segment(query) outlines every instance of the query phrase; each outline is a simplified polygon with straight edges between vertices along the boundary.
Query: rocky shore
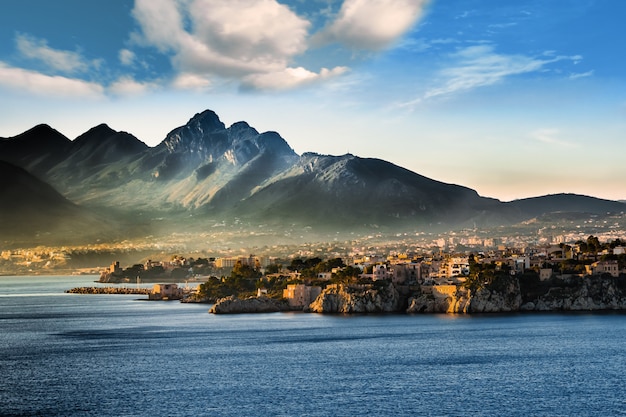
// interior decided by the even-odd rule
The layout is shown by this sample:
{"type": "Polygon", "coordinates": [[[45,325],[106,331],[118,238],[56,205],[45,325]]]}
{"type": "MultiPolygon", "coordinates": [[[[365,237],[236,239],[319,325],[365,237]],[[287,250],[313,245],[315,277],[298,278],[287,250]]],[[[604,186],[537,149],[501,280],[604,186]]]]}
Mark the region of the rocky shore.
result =
{"type": "MultiPolygon", "coordinates": [[[[575,277],[545,282],[536,287],[521,286],[518,277],[511,276],[495,286],[479,288],[473,292],[462,286],[458,286],[448,293],[421,290],[408,294],[398,290],[392,283],[383,281],[368,285],[329,285],[314,301],[300,309],[305,312],[330,314],[391,313],[406,313],[410,314],[443,313],[462,314],[519,312],[626,310],[626,277],[595,276],[575,277]]],[[[256,313],[293,310],[285,300],[276,300],[265,297],[241,299],[231,296],[217,301],[209,312],[217,314],[256,313]]]]}
{"type": "Polygon", "coordinates": [[[594,276],[588,276],[583,278],[580,283],[573,283],[560,287],[551,288],[547,293],[540,296],[536,300],[529,301],[520,306],[520,311],[588,311],[611,310],[626,310],[626,281],[619,278],[605,278],[594,276]]]}
{"type": "Polygon", "coordinates": [[[286,300],[277,300],[266,297],[252,297],[244,299],[240,299],[234,296],[230,296],[218,300],[211,308],[208,312],[215,314],[228,314],[251,313],[264,313],[286,311],[291,311],[292,309],[286,300]]]}
{"type": "Polygon", "coordinates": [[[304,311],[319,313],[386,313],[399,311],[401,303],[400,297],[395,287],[390,283],[386,283],[376,287],[338,285],[326,288],[304,311]]]}
{"type": "Polygon", "coordinates": [[[537,311],[541,312],[554,311],[583,311],[626,310],[626,283],[624,279],[613,277],[587,276],[583,278],[576,277],[564,280],[547,288],[545,292],[533,295],[521,291],[519,280],[513,278],[504,286],[498,290],[480,289],[473,294],[467,289],[459,288],[455,294],[445,297],[438,297],[431,294],[423,294],[410,299],[406,313],[480,313],[521,312],[537,311]]]}
{"type": "Polygon", "coordinates": [[[495,313],[519,311],[522,304],[522,298],[518,280],[512,280],[502,291],[497,291],[484,288],[477,291],[473,294],[467,289],[459,287],[454,295],[443,297],[430,294],[423,294],[409,299],[409,303],[406,313],[495,313]]]}

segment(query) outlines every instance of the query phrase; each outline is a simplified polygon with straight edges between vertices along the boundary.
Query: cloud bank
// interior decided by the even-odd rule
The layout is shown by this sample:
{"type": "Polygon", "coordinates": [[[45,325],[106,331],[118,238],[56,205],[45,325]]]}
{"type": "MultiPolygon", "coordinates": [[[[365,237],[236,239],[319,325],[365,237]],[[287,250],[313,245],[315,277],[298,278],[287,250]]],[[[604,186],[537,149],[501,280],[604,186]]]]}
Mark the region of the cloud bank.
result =
{"type": "Polygon", "coordinates": [[[337,42],[351,48],[374,50],[379,50],[388,46],[409,30],[422,15],[428,0],[346,0],[342,5],[338,17],[314,38],[316,43],[326,43],[337,42]]]}
{"type": "Polygon", "coordinates": [[[206,91],[221,85],[234,85],[246,90],[285,90],[333,79],[349,71],[345,63],[352,58],[352,50],[380,51],[402,37],[422,16],[427,0],[345,0],[334,15],[329,8],[314,12],[326,18],[324,27],[315,27],[310,15],[296,13],[295,9],[275,0],[136,0],[131,13],[137,24],[137,29],[128,35],[128,40],[111,63],[117,67],[102,68],[104,59],[88,60],[78,51],[61,50],[51,47],[46,40],[23,34],[15,35],[18,64],[0,61],[0,85],[41,95],[84,97],[134,95],[161,88],[206,91]],[[156,73],[149,65],[145,53],[169,59],[172,71],[156,73]],[[335,48],[324,66],[316,64],[315,53],[321,47],[335,48]],[[24,62],[28,68],[19,68],[24,62]]]}
{"type": "Polygon", "coordinates": [[[16,37],[16,46],[18,51],[23,57],[38,61],[42,63],[52,70],[64,73],[75,73],[87,71],[91,65],[78,52],[56,50],[48,46],[47,41],[19,33],[16,37]]]}
{"type": "Polygon", "coordinates": [[[349,69],[344,66],[314,69],[295,64],[298,58],[305,54],[313,47],[332,42],[341,43],[351,48],[380,50],[404,34],[420,18],[426,0],[345,0],[339,13],[321,32],[311,36],[311,22],[297,14],[288,7],[274,0],[180,0],[176,2],[169,0],[136,0],[133,14],[141,30],[134,38],[140,45],[156,47],[161,53],[169,54],[174,68],[180,73],[205,79],[209,85],[215,77],[238,80],[244,88],[270,90],[293,88],[323,80],[345,73],[349,69]]]}
{"type": "MultiPolygon", "coordinates": [[[[497,53],[493,44],[482,44],[460,48],[454,53],[449,56],[450,62],[446,67],[441,69],[435,74],[433,83],[423,93],[413,100],[399,104],[398,107],[406,107],[410,108],[431,99],[450,96],[479,88],[497,84],[509,77],[534,72],[547,71],[548,65],[559,61],[569,61],[576,63],[583,59],[578,55],[571,56],[555,55],[551,52],[546,52],[541,57],[518,54],[507,54],[497,53]]],[[[579,76],[588,76],[592,73],[586,73],[579,76]]]]}
{"type": "Polygon", "coordinates": [[[12,67],[0,61],[0,84],[6,87],[19,92],[26,92],[37,95],[47,95],[66,98],[100,98],[104,96],[105,88],[99,84],[82,80],[56,75],[52,76],[33,71],[12,67]]]}

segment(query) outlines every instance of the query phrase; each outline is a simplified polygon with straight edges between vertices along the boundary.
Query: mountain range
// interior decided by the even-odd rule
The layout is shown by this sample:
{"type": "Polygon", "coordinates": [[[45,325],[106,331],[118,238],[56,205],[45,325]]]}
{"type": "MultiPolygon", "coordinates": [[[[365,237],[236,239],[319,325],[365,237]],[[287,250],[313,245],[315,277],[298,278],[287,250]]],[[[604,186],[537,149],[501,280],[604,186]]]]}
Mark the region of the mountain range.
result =
{"type": "Polygon", "coordinates": [[[170,231],[179,227],[188,230],[199,230],[217,222],[237,220],[248,224],[295,225],[314,230],[354,230],[372,228],[391,230],[445,230],[472,225],[492,226],[513,224],[548,213],[563,211],[594,213],[623,212],[626,208],[624,203],[571,194],[553,195],[506,202],[480,196],[470,188],[436,181],[380,159],[358,157],[350,154],[335,156],[306,153],[299,156],[277,132],[260,133],[244,121],[226,127],[214,112],[207,110],[192,117],[188,123],[169,132],[163,141],[151,148],[129,133],[115,131],[103,123],[72,140],[47,125],[39,125],[17,136],[0,139],[1,211],[0,232],[10,237],[27,238],[35,233],[54,233],[59,236],[69,229],[75,238],[81,230],[91,236],[125,233],[140,226],[143,233],[156,230],[154,219],[164,219],[170,231]]]}

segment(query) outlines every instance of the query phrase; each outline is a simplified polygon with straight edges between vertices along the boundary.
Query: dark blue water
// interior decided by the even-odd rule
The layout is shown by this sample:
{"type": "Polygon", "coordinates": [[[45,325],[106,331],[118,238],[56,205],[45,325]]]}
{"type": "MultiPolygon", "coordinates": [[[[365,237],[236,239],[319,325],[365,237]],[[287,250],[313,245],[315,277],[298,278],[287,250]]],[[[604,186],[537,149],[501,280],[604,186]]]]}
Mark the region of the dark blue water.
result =
{"type": "Polygon", "coordinates": [[[91,284],[92,277],[0,277],[0,414],[60,416],[98,415],[113,416],[157,415],[178,416],[399,416],[403,415],[460,416],[612,416],[626,414],[624,387],[626,371],[626,314],[575,314],[459,316],[326,316],[302,313],[223,316],[208,315],[208,305],[138,301],[136,296],[63,294],[64,289],[91,284]]]}

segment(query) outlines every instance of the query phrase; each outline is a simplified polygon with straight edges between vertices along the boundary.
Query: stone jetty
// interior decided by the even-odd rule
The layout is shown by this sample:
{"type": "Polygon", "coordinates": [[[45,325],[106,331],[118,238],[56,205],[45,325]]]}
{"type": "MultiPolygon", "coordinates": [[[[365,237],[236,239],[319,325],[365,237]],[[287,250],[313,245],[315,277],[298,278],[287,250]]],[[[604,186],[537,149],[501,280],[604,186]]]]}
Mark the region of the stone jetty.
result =
{"type": "Polygon", "coordinates": [[[79,294],[109,294],[142,295],[150,294],[152,289],[146,288],[137,288],[115,287],[77,287],[65,291],[66,293],[79,294]]]}

